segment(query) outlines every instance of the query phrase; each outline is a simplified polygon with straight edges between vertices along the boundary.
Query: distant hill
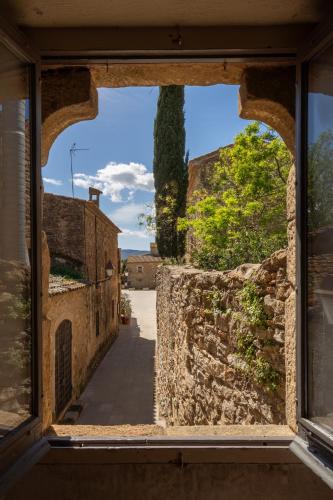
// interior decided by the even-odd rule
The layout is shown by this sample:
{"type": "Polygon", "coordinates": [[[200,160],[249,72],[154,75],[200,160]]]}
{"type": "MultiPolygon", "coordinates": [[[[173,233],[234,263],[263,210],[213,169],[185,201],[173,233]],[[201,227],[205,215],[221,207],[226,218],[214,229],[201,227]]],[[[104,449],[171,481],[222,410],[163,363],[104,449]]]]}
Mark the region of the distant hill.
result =
{"type": "Polygon", "coordinates": [[[150,250],[143,250],[125,249],[121,249],[121,259],[127,259],[129,256],[140,255],[146,254],[150,252],[150,250]]]}

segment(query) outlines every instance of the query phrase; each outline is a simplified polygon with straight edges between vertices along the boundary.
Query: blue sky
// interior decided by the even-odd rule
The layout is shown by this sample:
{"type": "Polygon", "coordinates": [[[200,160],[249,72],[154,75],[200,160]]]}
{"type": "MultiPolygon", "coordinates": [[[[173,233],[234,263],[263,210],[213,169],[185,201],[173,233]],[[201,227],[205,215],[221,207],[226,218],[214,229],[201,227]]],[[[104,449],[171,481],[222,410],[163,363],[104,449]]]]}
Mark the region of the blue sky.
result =
{"type": "MultiPolygon", "coordinates": [[[[154,197],[152,172],[153,150],[153,127],[158,95],[158,87],[129,87],[117,89],[99,89],[99,113],[95,120],[84,121],[69,127],[60,134],[51,148],[47,165],[43,168],[44,190],[48,192],[71,196],[71,182],[69,149],[74,142],[77,148],[88,148],[87,151],[77,152],[73,161],[75,180],[75,196],[87,200],[89,184],[101,188],[104,194],[101,198],[101,209],[124,231],[119,240],[120,247],[146,250],[154,238],[138,226],[137,215],[143,212],[146,204],[152,202],[154,197]]],[[[185,87],[185,111],[186,143],[192,158],[205,154],[233,141],[233,137],[245,127],[248,122],[238,117],[238,86],[222,85],[202,87],[185,87]]]]}

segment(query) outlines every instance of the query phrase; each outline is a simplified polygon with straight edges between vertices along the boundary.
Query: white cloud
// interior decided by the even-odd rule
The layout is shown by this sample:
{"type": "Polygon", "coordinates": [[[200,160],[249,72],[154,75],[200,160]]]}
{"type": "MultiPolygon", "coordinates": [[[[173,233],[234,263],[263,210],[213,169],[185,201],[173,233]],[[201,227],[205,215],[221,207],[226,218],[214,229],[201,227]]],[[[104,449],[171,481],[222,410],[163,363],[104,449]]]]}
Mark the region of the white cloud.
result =
{"type": "Polygon", "coordinates": [[[58,180],[51,178],[43,177],[43,181],[46,183],[51,184],[56,186],[60,186],[63,185],[63,181],[62,180],[58,180]]]}
{"type": "Polygon", "coordinates": [[[145,204],[133,203],[129,203],[118,208],[112,212],[109,216],[112,221],[117,225],[120,226],[124,225],[129,226],[138,226],[138,216],[146,211],[146,207],[145,204]]]}
{"type": "Polygon", "coordinates": [[[123,236],[131,236],[136,238],[145,239],[150,239],[150,237],[145,230],[132,230],[124,228],[125,229],[121,229],[122,233],[120,234],[123,236]]]}
{"type": "Polygon", "coordinates": [[[95,176],[82,173],[74,174],[74,185],[87,189],[91,186],[101,190],[105,196],[108,196],[114,202],[119,202],[131,199],[133,195],[136,191],[143,191],[154,192],[154,185],[153,174],[142,164],[131,162],[128,164],[111,162],[97,172],[95,176]],[[124,200],[124,191],[127,191],[127,195],[124,200]]]}

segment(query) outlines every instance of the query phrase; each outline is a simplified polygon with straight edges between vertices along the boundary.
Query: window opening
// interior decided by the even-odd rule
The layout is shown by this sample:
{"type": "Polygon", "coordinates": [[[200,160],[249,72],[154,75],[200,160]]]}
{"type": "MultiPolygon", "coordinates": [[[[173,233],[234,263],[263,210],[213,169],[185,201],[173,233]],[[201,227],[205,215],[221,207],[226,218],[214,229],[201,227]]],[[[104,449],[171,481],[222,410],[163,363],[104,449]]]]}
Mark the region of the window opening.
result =
{"type": "MultiPolygon", "coordinates": [[[[83,409],[73,419],[79,425],[104,425],[102,404],[122,409],[108,414],[108,425],[159,425],[158,433],[179,426],[210,428],[219,426],[223,435],[226,425],[280,425],[284,433],[287,420],[285,407],[285,303],[292,289],[287,277],[287,209],[285,205],[288,177],[293,163],[281,136],[261,122],[239,123],[229,140],[214,132],[215,149],[206,145],[182,159],[183,177],[189,176],[182,208],[175,217],[173,183],[166,184],[159,195],[154,194],[154,179],[152,168],[136,162],[114,162],[112,155],[104,168],[97,169],[89,156],[95,147],[85,143],[93,137],[97,147],[103,132],[100,126],[98,134],[91,133],[79,139],[87,147],[85,171],[74,158],[73,180],[76,198],[68,196],[63,178],[58,179],[52,153],[45,169],[44,225],[51,255],[51,281],[57,282],[60,268],[66,266],[74,269],[71,283],[63,283],[69,276],[66,268],[58,283],[69,288],[68,306],[72,297],[81,297],[74,307],[84,307],[78,315],[80,338],[72,340],[90,357],[78,356],[82,378],[81,389],[73,388],[72,407],[82,403],[83,409]],[[106,384],[109,398],[97,405],[93,412],[84,411],[85,391],[94,394],[100,386],[99,375],[103,367],[111,367],[106,384]],[[119,368],[119,349],[128,349],[128,365],[120,367],[124,370],[121,390],[112,383],[116,379],[112,370],[119,368]],[[159,236],[168,244],[187,250],[178,257],[161,255],[159,236]],[[129,247],[121,250],[121,265],[118,266],[118,233],[120,242],[143,240],[146,248],[135,250],[129,247]],[[94,344],[86,345],[86,335],[92,323],[89,316],[89,307],[96,307],[94,344]],[[162,204],[163,229],[158,233],[157,212],[154,210],[154,196],[162,204]],[[190,380],[202,395],[201,405],[186,385],[190,380]],[[225,231],[218,211],[221,207],[226,214],[225,220],[234,221],[225,231]],[[98,204],[90,188],[87,202],[86,189],[91,185],[98,190],[98,204]],[[183,369],[188,375],[186,381],[177,380],[176,374],[183,369]],[[132,401],[132,406],[140,406],[140,411],[132,413],[127,401],[132,401]],[[212,364],[208,360],[215,359],[217,372],[210,373],[212,364]],[[59,243],[72,240],[68,248],[60,248],[59,243]],[[65,230],[67,236],[57,241],[57,235],[65,230]],[[115,323],[115,302],[120,305],[115,323]],[[182,345],[181,334],[186,332],[186,341],[182,345]],[[138,405],[133,405],[133,397],[139,397],[138,405]],[[177,217],[177,230],[172,225],[177,217]]],[[[160,88],[119,89],[113,94],[142,96],[143,103],[151,99],[149,126],[141,119],[142,142],[149,132],[151,163],[153,163],[153,126],[159,100],[160,88]]],[[[195,122],[195,100],[200,101],[200,93],[212,92],[212,102],[225,92],[226,103],[232,94],[236,107],[237,88],[233,88],[231,95],[222,84],[212,88],[184,89],[193,97],[187,120],[195,122]]],[[[99,89],[101,114],[113,96],[112,91],[99,89]]],[[[116,136],[104,144],[121,147],[121,138],[116,136]]],[[[137,138],[129,132],[126,150],[134,151],[130,141],[137,138]]],[[[172,148],[160,155],[162,165],[172,148]]],[[[54,148],[64,148],[59,136],[54,148]]]]}

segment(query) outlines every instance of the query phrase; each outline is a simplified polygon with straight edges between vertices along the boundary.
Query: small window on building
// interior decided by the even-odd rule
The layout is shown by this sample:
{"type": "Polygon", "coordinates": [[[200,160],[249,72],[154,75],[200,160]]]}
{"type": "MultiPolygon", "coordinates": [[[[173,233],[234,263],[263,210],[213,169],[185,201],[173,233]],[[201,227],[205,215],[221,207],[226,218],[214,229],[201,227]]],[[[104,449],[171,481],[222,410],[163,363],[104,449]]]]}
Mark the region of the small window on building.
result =
{"type": "Polygon", "coordinates": [[[143,271],[143,266],[138,266],[137,268],[137,272],[140,273],[144,272],[143,271]]]}

